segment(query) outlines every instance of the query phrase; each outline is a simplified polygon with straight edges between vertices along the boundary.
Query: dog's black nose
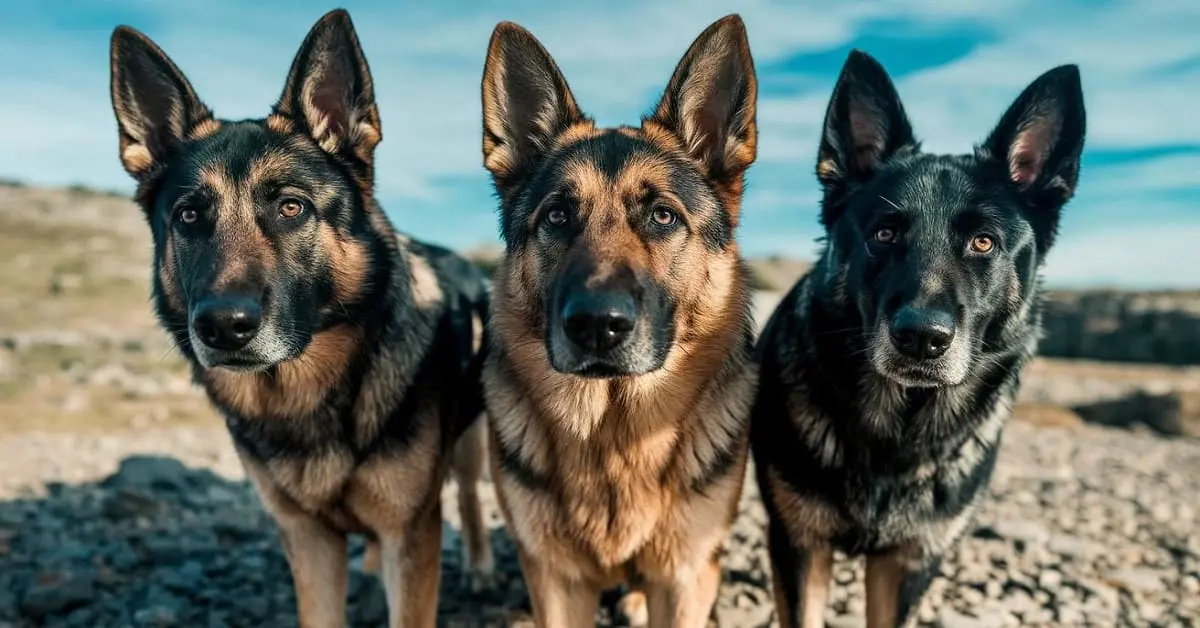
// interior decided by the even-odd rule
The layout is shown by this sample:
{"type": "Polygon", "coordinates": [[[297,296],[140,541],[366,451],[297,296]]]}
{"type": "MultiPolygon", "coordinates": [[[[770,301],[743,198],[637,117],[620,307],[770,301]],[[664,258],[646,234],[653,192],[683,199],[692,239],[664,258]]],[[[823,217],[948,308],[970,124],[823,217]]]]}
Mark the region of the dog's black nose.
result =
{"type": "Polygon", "coordinates": [[[605,352],[616,347],[628,338],[634,327],[636,316],[636,305],[631,294],[620,292],[589,292],[575,295],[568,299],[562,313],[563,327],[567,337],[581,348],[597,353],[605,352]]]}
{"type": "Polygon", "coordinates": [[[945,354],[955,335],[955,320],[951,313],[935,310],[917,309],[905,307],[892,316],[889,332],[893,343],[900,352],[909,357],[916,359],[935,359],[945,354]]]}
{"type": "Polygon", "coordinates": [[[256,300],[245,297],[217,297],[206,299],[197,304],[193,312],[192,325],[196,334],[204,344],[214,349],[230,351],[244,347],[258,334],[262,319],[260,306],[256,300]]]}

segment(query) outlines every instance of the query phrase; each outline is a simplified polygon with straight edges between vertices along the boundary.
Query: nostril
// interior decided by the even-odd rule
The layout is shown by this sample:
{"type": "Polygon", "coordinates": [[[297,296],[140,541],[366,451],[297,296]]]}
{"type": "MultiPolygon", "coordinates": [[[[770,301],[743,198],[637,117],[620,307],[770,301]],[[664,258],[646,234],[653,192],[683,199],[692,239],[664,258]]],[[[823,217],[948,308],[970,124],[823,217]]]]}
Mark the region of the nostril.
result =
{"type": "Polygon", "coordinates": [[[235,321],[231,326],[231,330],[234,334],[243,335],[251,333],[257,330],[257,324],[247,320],[243,320],[239,321],[235,321]]]}
{"type": "Polygon", "coordinates": [[[576,314],[565,319],[564,324],[565,329],[569,332],[576,333],[581,333],[586,331],[592,326],[592,320],[590,316],[576,314]]]}
{"type": "Polygon", "coordinates": [[[903,328],[901,329],[895,329],[891,330],[891,336],[894,342],[904,347],[912,346],[916,344],[917,334],[914,330],[903,328]]]}
{"type": "Polygon", "coordinates": [[[607,325],[609,333],[626,333],[632,331],[634,324],[632,319],[621,314],[612,313],[608,318],[607,325]]]}

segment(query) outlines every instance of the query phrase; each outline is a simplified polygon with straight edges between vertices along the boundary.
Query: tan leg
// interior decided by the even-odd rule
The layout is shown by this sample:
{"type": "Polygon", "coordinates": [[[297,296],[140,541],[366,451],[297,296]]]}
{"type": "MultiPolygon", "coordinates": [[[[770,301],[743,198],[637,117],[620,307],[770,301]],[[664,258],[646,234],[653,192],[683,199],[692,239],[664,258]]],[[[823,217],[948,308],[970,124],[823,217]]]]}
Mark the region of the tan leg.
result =
{"type": "Polygon", "coordinates": [[[717,596],[720,578],[720,571],[718,562],[714,559],[701,567],[698,571],[671,583],[648,583],[646,588],[650,627],[702,628],[706,625],[717,596]]]}
{"type": "Polygon", "coordinates": [[[940,567],[940,557],[924,562],[911,551],[899,550],[889,554],[868,557],[866,565],[866,611],[868,628],[894,628],[915,625],[918,610],[925,592],[940,567]]]}
{"type": "Polygon", "coordinates": [[[440,558],[442,526],[440,504],[436,504],[413,523],[407,535],[380,534],[380,562],[382,581],[387,600],[389,619],[388,628],[434,628],[436,624],[438,597],[440,581],[440,558]]]}
{"type": "Polygon", "coordinates": [[[482,415],[462,436],[456,446],[453,468],[454,475],[458,489],[458,505],[462,530],[466,584],[472,592],[478,592],[492,587],[495,582],[495,565],[487,527],[483,515],[478,489],[487,454],[487,432],[486,415],[482,415]]]}
{"type": "Polygon", "coordinates": [[[520,563],[529,593],[534,616],[535,625],[541,628],[591,628],[595,626],[601,589],[588,583],[572,580],[553,570],[552,566],[532,559],[523,550],[519,550],[520,563]]]}
{"type": "Polygon", "coordinates": [[[345,605],[348,571],[347,541],[345,535],[330,528],[321,521],[298,512],[293,512],[276,518],[282,542],[293,579],[297,601],[298,623],[301,628],[337,628],[345,625],[345,605]]]}
{"type": "Polygon", "coordinates": [[[796,550],[786,539],[773,538],[771,548],[773,563],[773,587],[777,618],[782,628],[823,628],[825,624],[825,612],[832,575],[833,561],[833,551],[829,548],[816,548],[808,550],[796,550]]]}

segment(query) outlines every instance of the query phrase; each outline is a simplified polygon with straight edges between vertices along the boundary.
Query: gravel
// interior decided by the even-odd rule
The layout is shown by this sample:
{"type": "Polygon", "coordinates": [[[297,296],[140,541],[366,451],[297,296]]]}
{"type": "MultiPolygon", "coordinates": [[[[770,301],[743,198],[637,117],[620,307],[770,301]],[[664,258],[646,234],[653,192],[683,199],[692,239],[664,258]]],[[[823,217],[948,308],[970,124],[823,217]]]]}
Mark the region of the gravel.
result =
{"type": "MultiPolygon", "coordinates": [[[[0,438],[0,627],[219,627],[295,625],[294,598],[274,528],[246,481],[223,430],[211,428],[160,427],[98,437],[66,434],[20,434],[0,438]]],[[[1013,423],[1009,428],[990,496],[973,529],[947,561],[920,611],[921,625],[966,628],[1021,626],[1200,626],[1200,442],[1098,427],[1062,430],[1013,423]]],[[[455,486],[446,486],[441,615],[444,626],[527,625],[528,605],[511,542],[504,533],[490,488],[484,491],[501,578],[496,590],[473,596],[459,581],[461,540],[456,531],[455,486]]],[[[773,625],[769,568],[763,540],[765,513],[750,482],[723,558],[724,580],[712,625],[753,627],[773,625]]],[[[827,612],[829,627],[864,628],[863,568],[839,556],[827,612]]],[[[358,570],[362,547],[353,543],[349,615],[352,626],[385,626],[385,601],[376,579],[358,570]]],[[[600,625],[612,625],[607,607],[599,619],[600,625]]],[[[616,603],[616,593],[605,596],[607,606],[616,603]]]]}

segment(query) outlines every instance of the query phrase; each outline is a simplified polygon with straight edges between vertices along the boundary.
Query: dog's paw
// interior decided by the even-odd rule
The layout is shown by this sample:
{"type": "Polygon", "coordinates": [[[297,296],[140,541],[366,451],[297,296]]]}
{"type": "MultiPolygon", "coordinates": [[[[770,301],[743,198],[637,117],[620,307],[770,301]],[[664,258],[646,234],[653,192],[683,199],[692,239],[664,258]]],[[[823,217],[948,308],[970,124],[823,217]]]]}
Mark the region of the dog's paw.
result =
{"type": "Polygon", "coordinates": [[[647,602],[644,594],[639,591],[630,591],[621,597],[616,604],[615,611],[616,618],[621,625],[637,628],[642,628],[648,625],[649,621],[647,602]]]}

